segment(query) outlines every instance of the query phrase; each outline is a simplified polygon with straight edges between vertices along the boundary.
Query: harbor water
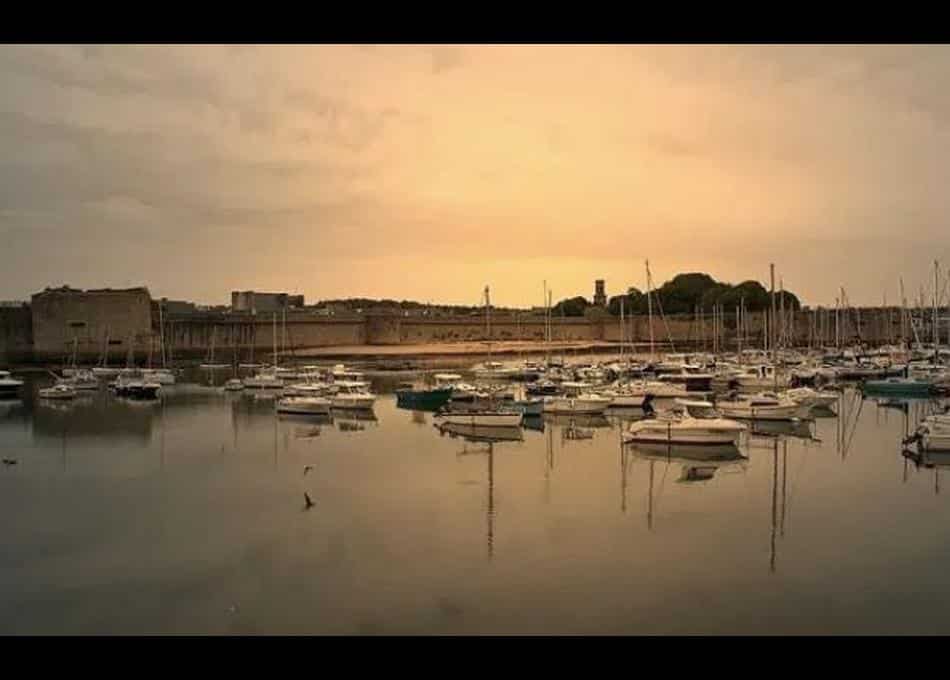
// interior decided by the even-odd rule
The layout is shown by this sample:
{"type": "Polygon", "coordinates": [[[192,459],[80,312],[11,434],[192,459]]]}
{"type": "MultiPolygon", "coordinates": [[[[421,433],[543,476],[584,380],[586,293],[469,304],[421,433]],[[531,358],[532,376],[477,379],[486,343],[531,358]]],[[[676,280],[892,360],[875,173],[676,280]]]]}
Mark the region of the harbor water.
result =
{"type": "Polygon", "coordinates": [[[64,404],[41,402],[30,380],[21,399],[0,401],[0,512],[0,634],[633,634],[950,633],[950,541],[950,477],[938,461],[914,461],[902,454],[901,441],[931,404],[925,401],[873,401],[846,389],[831,415],[795,425],[773,425],[743,440],[740,457],[621,445],[621,430],[638,412],[575,419],[545,416],[510,439],[442,433],[433,414],[398,409],[390,385],[373,384],[380,395],[372,412],[334,413],[328,417],[277,417],[268,395],[184,383],[164,388],[158,402],[120,400],[104,389],[64,404]]]}

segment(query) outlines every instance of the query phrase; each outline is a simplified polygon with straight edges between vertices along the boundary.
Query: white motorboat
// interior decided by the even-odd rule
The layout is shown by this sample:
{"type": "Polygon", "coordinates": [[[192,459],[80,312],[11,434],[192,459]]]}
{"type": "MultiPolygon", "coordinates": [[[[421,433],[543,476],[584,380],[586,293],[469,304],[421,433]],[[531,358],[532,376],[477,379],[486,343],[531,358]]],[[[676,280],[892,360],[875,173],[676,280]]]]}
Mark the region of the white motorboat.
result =
{"type": "Polygon", "coordinates": [[[777,373],[774,366],[766,364],[743,367],[729,376],[730,380],[735,382],[742,389],[763,389],[785,387],[789,386],[789,379],[787,375],[777,373]]]}
{"type": "Polygon", "coordinates": [[[331,403],[334,408],[345,409],[371,409],[375,403],[376,395],[368,391],[366,383],[358,381],[335,381],[334,385],[338,389],[330,398],[331,403]]]}
{"type": "Polygon", "coordinates": [[[802,387],[787,390],[779,395],[789,399],[799,404],[813,409],[818,408],[827,408],[838,402],[840,395],[835,392],[802,387]]]}
{"type": "Polygon", "coordinates": [[[545,397],[543,411],[549,413],[594,414],[603,414],[611,404],[611,398],[594,393],[583,393],[576,396],[561,396],[545,397]]]}
{"type": "Polygon", "coordinates": [[[502,363],[494,361],[487,361],[473,366],[472,371],[475,378],[480,379],[509,379],[513,377],[518,373],[518,369],[514,367],[505,367],[502,363]]]}
{"type": "Polygon", "coordinates": [[[648,395],[658,398],[665,398],[688,397],[689,393],[685,385],[680,383],[660,381],[634,381],[620,387],[629,394],[644,396],[648,395]]]}
{"type": "Polygon", "coordinates": [[[476,427],[517,427],[521,425],[523,418],[523,413],[519,411],[496,409],[451,411],[435,415],[443,425],[450,425],[476,427]]]}
{"type": "Polygon", "coordinates": [[[747,425],[725,418],[696,418],[690,415],[676,412],[665,412],[654,417],[636,421],[630,424],[628,431],[623,434],[623,442],[634,443],[679,445],[705,445],[710,446],[737,445],[741,436],[747,429],[747,425]]]}
{"type": "Polygon", "coordinates": [[[360,381],[364,376],[363,372],[356,371],[346,368],[344,364],[336,364],[331,370],[331,374],[334,380],[353,381],[360,381]]]}
{"type": "Polygon", "coordinates": [[[330,400],[324,397],[308,396],[289,396],[277,400],[275,408],[277,413],[303,415],[325,415],[329,414],[332,405],[330,400]]]}
{"type": "Polygon", "coordinates": [[[226,391],[239,391],[245,389],[244,383],[239,378],[233,378],[226,381],[222,388],[226,391]]]}
{"type": "Polygon", "coordinates": [[[315,382],[305,382],[303,383],[296,383],[284,386],[282,394],[285,396],[323,396],[330,392],[330,384],[315,382]]]}
{"type": "Polygon", "coordinates": [[[24,384],[23,381],[13,378],[9,371],[0,371],[0,395],[5,396],[10,396],[16,394],[24,384]]]}
{"type": "Polygon", "coordinates": [[[105,378],[109,378],[116,377],[119,373],[120,368],[112,367],[100,366],[96,366],[91,369],[93,374],[98,377],[105,378]]]}
{"type": "Polygon", "coordinates": [[[144,369],[142,372],[143,378],[149,381],[158,383],[162,385],[174,385],[176,382],[176,377],[169,369],[159,368],[154,369],[144,369]]]}
{"type": "Polygon", "coordinates": [[[720,416],[713,403],[706,400],[700,400],[682,399],[678,398],[674,400],[674,408],[682,411],[695,418],[716,418],[720,416]]]}
{"type": "Polygon", "coordinates": [[[756,420],[789,420],[807,418],[811,409],[788,399],[761,395],[743,396],[733,400],[727,400],[717,401],[716,407],[725,417],[756,420]]]}
{"type": "Polygon", "coordinates": [[[650,399],[650,396],[642,393],[637,393],[620,388],[602,389],[599,393],[601,396],[609,398],[611,407],[626,408],[642,408],[645,402],[650,399]]]}
{"type": "Polygon", "coordinates": [[[72,387],[63,383],[58,383],[50,387],[40,389],[38,393],[40,398],[46,399],[69,400],[74,399],[77,395],[77,391],[72,387]]]}
{"type": "Polygon", "coordinates": [[[260,371],[261,372],[243,379],[243,384],[245,388],[252,389],[278,389],[282,388],[284,384],[280,377],[276,373],[260,371]]]}

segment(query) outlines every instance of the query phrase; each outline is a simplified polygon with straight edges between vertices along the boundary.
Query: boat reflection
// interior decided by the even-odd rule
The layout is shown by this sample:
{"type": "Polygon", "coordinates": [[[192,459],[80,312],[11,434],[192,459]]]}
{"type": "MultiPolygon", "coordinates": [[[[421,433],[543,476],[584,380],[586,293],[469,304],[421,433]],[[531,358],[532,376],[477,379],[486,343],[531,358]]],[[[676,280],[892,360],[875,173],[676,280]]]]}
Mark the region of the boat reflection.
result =
{"type": "Polygon", "coordinates": [[[677,463],[681,465],[681,474],[677,481],[681,483],[708,481],[712,479],[717,471],[724,468],[735,468],[740,471],[744,470],[748,460],[735,445],[685,446],[658,444],[638,444],[628,445],[629,451],[639,458],[651,461],[660,461],[666,463],[677,463]]]}
{"type": "Polygon", "coordinates": [[[494,426],[459,424],[441,424],[436,426],[442,436],[447,434],[451,437],[462,437],[465,441],[490,443],[495,442],[520,441],[524,438],[520,427],[504,426],[494,426]]]}
{"type": "Polygon", "coordinates": [[[752,436],[773,437],[788,437],[814,441],[818,441],[814,433],[814,420],[786,421],[774,421],[760,420],[758,421],[748,421],[749,430],[748,434],[752,436]]]}
{"type": "Polygon", "coordinates": [[[530,416],[526,415],[523,419],[522,424],[523,428],[535,431],[544,432],[545,430],[545,421],[543,416],[539,415],[534,415],[530,416]]]}
{"type": "Polygon", "coordinates": [[[377,423],[378,419],[373,409],[333,409],[332,411],[335,422],[370,422],[377,423]]]}
{"type": "MultiPolygon", "coordinates": [[[[286,414],[282,413],[276,415],[281,422],[305,424],[312,426],[323,425],[332,425],[336,420],[329,414],[314,414],[310,415],[304,414],[286,414]]],[[[273,411],[269,412],[273,415],[273,411]]]]}
{"type": "Polygon", "coordinates": [[[611,427],[610,419],[603,415],[578,415],[556,414],[544,414],[543,419],[547,424],[565,427],[600,428],[607,428],[611,427]]]}

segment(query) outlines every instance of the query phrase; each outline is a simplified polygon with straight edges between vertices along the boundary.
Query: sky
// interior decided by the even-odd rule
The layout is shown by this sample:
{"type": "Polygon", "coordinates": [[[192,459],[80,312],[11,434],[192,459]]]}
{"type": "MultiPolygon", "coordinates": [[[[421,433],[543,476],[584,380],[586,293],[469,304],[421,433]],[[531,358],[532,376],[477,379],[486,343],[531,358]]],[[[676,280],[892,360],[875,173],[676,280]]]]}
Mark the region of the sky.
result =
{"type": "Polygon", "coordinates": [[[147,285],[154,296],[225,305],[233,289],[300,292],[309,300],[360,296],[477,305],[489,284],[493,303],[504,306],[541,305],[545,279],[555,298],[593,294],[594,279],[605,278],[608,296],[645,283],[645,259],[658,285],[680,272],[703,271],[722,281],[759,280],[767,286],[771,262],[779,280],[809,305],[832,305],[841,286],[855,305],[898,301],[901,276],[909,298],[933,290],[933,260],[940,260],[942,283],[950,266],[950,91],[950,46],[488,46],[383,45],[0,46],[0,300],[24,299],[47,286],[112,287],[147,285]]]}

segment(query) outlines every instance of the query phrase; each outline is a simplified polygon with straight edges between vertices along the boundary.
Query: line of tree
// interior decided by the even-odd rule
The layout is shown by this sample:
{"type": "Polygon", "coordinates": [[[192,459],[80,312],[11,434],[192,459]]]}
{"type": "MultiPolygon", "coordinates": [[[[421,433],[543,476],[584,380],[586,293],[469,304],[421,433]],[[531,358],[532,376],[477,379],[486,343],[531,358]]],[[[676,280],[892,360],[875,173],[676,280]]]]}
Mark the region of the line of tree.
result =
{"type": "MultiPolygon", "coordinates": [[[[727,312],[733,311],[742,303],[749,312],[759,312],[771,307],[771,294],[759,281],[748,280],[735,285],[716,281],[706,273],[685,273],[678,275],[655,290],[653,296],[654,312],[658,311],[658,304],[666,314],[691,313],[698,307],[709,312],[715,305],[721,305],[727,312]]],[[[625,296],[615,296],[609,299],[608,310],[612,315],[619,315],[621,298],[625,298],[624,309],[633,313],[646,313],[648,309],[646,294],[632,287],[625,296]]],[[[781,306],[783,296],[785,309],[799,310],[801,306],[798,297],[790,291],[777,292],[775,297],[776,307],[781,306]]]]}
{"type": "MultiPolygon", "coordinates": [[[[654,312],[658,314],[660,309],[666,314],[693,313],[697,307],[708,312],[716,305],[722,305],[727,312],[733,312],[742,299],[746,311],[760,312],[771,307],[771,297],[769,291],[759,282],[750,280],[734,285],[717,281],[706,273],[682,273],[653,291],[654,312]]],[[[318,306],[330,305],[341,306],[351,311],[377,309],[400,310],[430,310],[437,313],[469,315],[485,311],[482,305],[434,305],[408,300],[356,298],[319,301],[318,306]]],[[[610,297],[606,312],[619,317],[622,298],[626,314],[646,314],[648,310],[647,294],[632,286],[626,294],[610,297]]],[[[553,317],[577,317],[584,316],[593,303],[582,295],[561,300],[551,308],[553,317]]],[[[783,291],[785,309],[799,310],[801,306],[798,297],[789,291],[783,291]]],[[[523,312],[523,310],[491,306],[493,312],[523,312]]],[[[776,306],[781,305],[782,296],[776,291],[776,306]]]]}
{"type": "MultiPolygon", "coordinates": [[[[708,312],[716,305],[722,305],[727,312],[734,311],[742,300],[745,309],[751,312],[759,312],[771,307],[771,294],[760,282],[748,280],[735,285],[717,281],[705,273],[681,273],[652,292],[654,313],[659,313],[660,308],[666,314],[693,313],[697,307],[708,312]]],[[[646,314],[648,310],[647,294],[632,286],[626,294],[609,297],[607,309],[608,314],[619,316],[621,301],[623,299],[625,314],[646,314]]],[[[579,296],[562,300],[553,307],[554,316],[583,316],[591,305],[587,298],[579,296]]],[[[798,297],[787,290],[781,293],[776,291],[776,306],[782,305],[782,295],[786,309],[798,310],[801,306],[798,297]]]]}

